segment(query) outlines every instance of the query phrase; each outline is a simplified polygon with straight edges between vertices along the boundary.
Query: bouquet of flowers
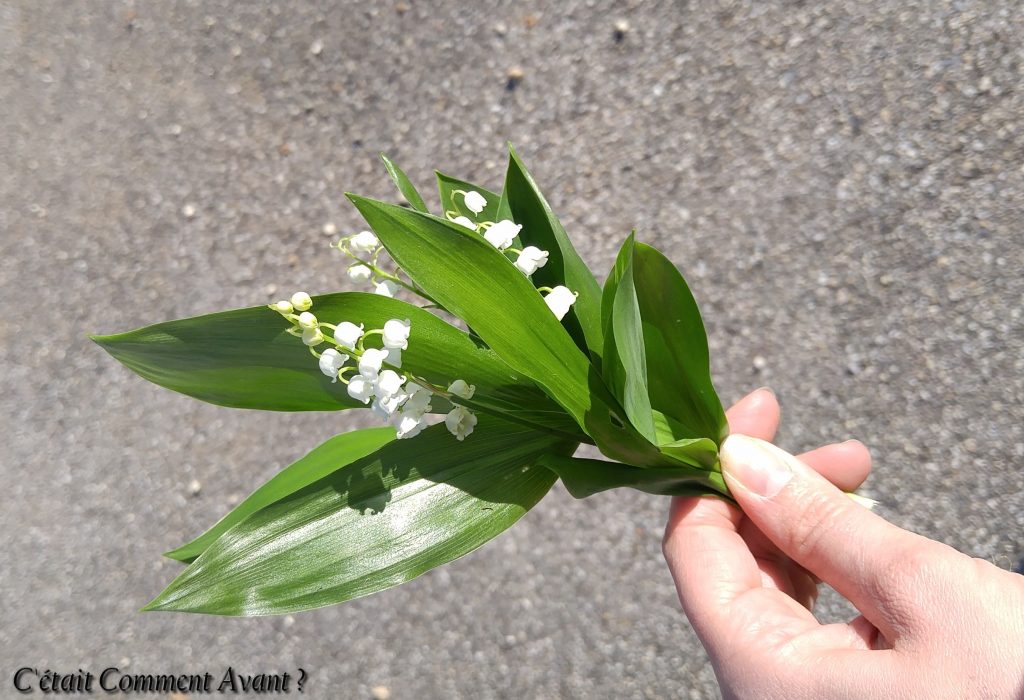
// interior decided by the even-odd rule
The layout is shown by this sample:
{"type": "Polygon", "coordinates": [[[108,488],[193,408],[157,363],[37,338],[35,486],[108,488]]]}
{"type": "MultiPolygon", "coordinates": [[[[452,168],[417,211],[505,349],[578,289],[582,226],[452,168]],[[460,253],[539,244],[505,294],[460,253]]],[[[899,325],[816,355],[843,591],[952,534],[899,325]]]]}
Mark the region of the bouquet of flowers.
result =
{"type": "Polygon", "coordinates": [[[272,304],[163,323],[93,339],[127,368],[161,386],[222,406],[281,411],[368,409],[387,425],[336,435],[276,475],[199,537],[166,554],[188,566],[146,609],[246,616],[286,613],[338,603],[391,587],[472,551],[515,523],[560,480],[577,499],[620,486],[662,495],[713,494],[729,498],[718,463],[718,448],[728,431],[722,406],[711,382],[706,334],[694,298],[674,264],[654,248],[627,237],[602,288],[584,263],[520,159],[511,149],[506,179],[500,193],[438,173],[441,214],[432,214],[406,175],[384,156],[384,164],[408,206],[348,195],[371,229],[343,237],[336,245],[352,279],[372,286],[372,292],[345,292],[313,296],[301,291],[272,304]],[[573,457],[583,443],[595,446],[610,461],[573,457]]]}

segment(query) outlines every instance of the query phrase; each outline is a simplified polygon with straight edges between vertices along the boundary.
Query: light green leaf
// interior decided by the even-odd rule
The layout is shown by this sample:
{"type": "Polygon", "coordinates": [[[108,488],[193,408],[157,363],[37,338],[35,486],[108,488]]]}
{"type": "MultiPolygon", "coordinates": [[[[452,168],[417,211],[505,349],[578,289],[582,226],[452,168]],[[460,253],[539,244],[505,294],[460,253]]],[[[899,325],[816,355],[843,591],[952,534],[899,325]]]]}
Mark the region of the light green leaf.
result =
{"type": "Polygon", "coordinates": [[[258,511],[231,527],[144,609],[250,616],[289,613],[339,603],[389,588],[472,551],[509,527],[542,498],[556,479],[554,474],[533,464],[540,454],[570,450],[573,444],[483,415],[473,434],[460,443],[441,425],[431,426],[416,438],[391,442],[365,458],[341,466],[330,475],[258,511]]]}
{"type": "Polygon", "coordinates": [[[583,458],[568,457],[558,454],[547,454],[539,459],[538,464],[557,474],[572,496],[579,499],[613,488],[627,487],[657,495],[681,496],[698,495],[714,495],[731,499],[720,472],[684,465],[653,468],[640,468],[623,464],[583,458]]]}
{"type": "Polygon", "coordinates": [[[418,211],[424,212],[428,211],[426,204],[412,183],[403,171],[389,159],[386,155],[382,153],[381,158],[389,174],[401,193],[412,208],[418,211]]]}
{"type": "Polygon", "coordinates": [[[452,313],[464,320],[508,365],[535,381],[577,421],[605,454],[629,463],[650,466],[666,462],[653,446],[636,433],[594,369],[544,303],[539,291],[508,259],[479,235],[442,219],[350,194],[349,196],[390,253],[410,278],[452,313]]]}
{"type": "Polygon", "coordinates": [[[505,185],[505,189],[509,207],[516,223],[524,226],[519,235],[523,245],[532,245],[549,252],[548,263],[531,276],[536,286],[566,286],[579,295],[572,309],[563,322],[577,345],[599,365],[603,346],[601,314],[601,289],[593,275],[573,246],[561,224],[553,212],[531,176],[510,146],[510,158],[505,185]]]}
{"type": "MultiPolygon", "coordinates": [[[[318,363],[299,339],[287,333],[288,323],[264,305],[167,322],[116,335],[92,338],[119,361],[149,381],[211,403],[232,407],[287,411],[332,410],[364,406],[348,396],[343,382],[334,383],[318,369],[318,363]]],[[[520,418],[529,420],[531,411],[535,412],[534,421],[574,427],[574,422],[525,375],[504,363],[495,352],[477,344],[465,333],[419,307],[379,295],[354,292],[315,297],[313,311],[323,321],[338,323],[344,320],[364,324],[366,328],[381,328],[389,318],[411,319],[409,347],[403,354],[403,369],[444,387],[457,377],[477,386],[481,396],[490,399],[492,408],[521,412],[520,418]]]]}
{"type": "Polygon", "coordinates": [[[606,381],[620,400],[631,422],[643,436],[652,442],[657,442],[654,418],[648,393],[648,379],[642,321],[633,280],[633,234],[624,243],[617,258],[610,282],[605,288],[604,295],[612,297],[610,304],[602,299],[602,308],[610,311],[610,323],[604,338],[605,345],[602,367],[606,381]]]}
{"type": "Polygon", "coordinates": [[[335,436],[284,469],[237,506],[213,526],[193,541],[165,554],[169,558],[184,562],[191,562],[226,531],[257,511],[290,495],[334,472],[340,467],[363,458],[395,439],[395,430],[390,427],[380,427],[353,431],[335,436]]]}
{"type": "Polygon", "coordinates": [[[719,444],[728,433],[728,425],[719,399],[711,381],[707,338],[698,307],[685,281],[673,263],[657,250],[642,243],[635,243],[632,262],[632,277],[642,324],[650,404],[681,427],[675,438],[709,438],[719,444]]]}

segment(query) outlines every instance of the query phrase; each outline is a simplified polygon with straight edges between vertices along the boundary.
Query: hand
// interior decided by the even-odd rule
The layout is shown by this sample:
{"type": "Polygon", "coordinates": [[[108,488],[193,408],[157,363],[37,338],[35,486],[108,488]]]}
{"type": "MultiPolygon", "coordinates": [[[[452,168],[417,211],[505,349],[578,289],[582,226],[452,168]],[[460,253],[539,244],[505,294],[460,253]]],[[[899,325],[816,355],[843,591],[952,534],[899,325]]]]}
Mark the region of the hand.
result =
{"type": "Polygon", "coordinates": [[[759,389],[727,412],[732,434],[722,445],[721,456],[724,477],[740,508],[711,497],[674,499],[663,546],[685,613],[708,652],[725,698],[1024,698],[1024,577],[962,554],[949,547],[893,526],[844,495],[861,484],[870,470],[870,456],[856,441],[823,447],[796,458],[764,441],[773,438],[779,419],[779,406],[770,392],[759,389]],[[819,577],[849,599],[863,614],[847,624],[821,625],[811,613],[819,577]]]}

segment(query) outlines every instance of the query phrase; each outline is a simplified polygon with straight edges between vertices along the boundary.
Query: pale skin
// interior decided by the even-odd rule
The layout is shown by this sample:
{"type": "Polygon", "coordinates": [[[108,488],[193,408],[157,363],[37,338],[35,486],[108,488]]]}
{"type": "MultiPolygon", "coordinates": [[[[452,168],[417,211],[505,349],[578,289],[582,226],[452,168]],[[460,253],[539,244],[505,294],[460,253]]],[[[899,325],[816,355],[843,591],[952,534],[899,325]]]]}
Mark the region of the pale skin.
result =
{"type": "Polygon", "coordinates": [[[795,457],[769,444],[780,421],[779,406],[772,392],[761,389],[745,397],[727,412],[732,435],[721,446],[723,474],[740,508],[713,497],[674,498],[663,547],[684,611],[708,652],[724,697],[791,700],[833,698],[986,698],[1024,700],[1024,577],[888,523],[842,493],[856,489],[871,471],[870,453],[859,441],[831,444],[795,457]],[[856,606],[861,615],[848,623],[821,625],[811,613],[820,579],[833,587],[856,606]]]}

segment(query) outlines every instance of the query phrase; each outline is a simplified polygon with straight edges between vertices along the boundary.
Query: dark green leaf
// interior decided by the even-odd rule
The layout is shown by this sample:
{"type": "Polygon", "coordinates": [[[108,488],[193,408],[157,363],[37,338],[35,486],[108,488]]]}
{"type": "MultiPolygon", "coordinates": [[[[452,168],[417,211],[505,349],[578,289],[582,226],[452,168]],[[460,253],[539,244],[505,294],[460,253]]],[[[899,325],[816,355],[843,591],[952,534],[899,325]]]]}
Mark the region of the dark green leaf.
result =
{"type": "MultiPolygon", "coordinates": [[[[318,363],[299,339],[287,333],[288,323],[267,307],[256,307],[167,322],[116,335],[93,337],[96,342],[122,363],[149,381],[211,403],[232,407],[287,411],[332,410],[364,406],[349,397],[342,382],[334,383],[318,369],[318,363]]],[[[510,368],[492,351],[473,342],[468,335],[419,307],[380,295],[352,292],[316,297],[313,310],[321,320],[336,323],[346,320],[379,329],[390,317],[412,320],[409,348],[403,352],[403,369],[443,386],[457,377],[477,386],[482,396],[490,397],[497,406],[536,411],[543,422],[564,413],[519,371],[510,368]]]]}
{"type": "Polygon", "coordinates": [[[290,495],[332,473],[342,466],[358,461],[395,439],[395,430],[390,427],[380,427],[353,431],[333,437],[281,471],[199,537],[164,555],[182,562],[191,562],[226,531],[257,511],[290,495]]]}
{"type": "Polygon", "coordinates": [[[501,196],[487,189],[444,174],[440,172],[435,172],[437,180],[443,213],[446,218],[462,215],[475,222],[482,221],[497,221],[498,208],[501,196]],[[465,206],[464,193],[475,191],[482,195],[486,201],[486,207],[478,214],[473,213],[465,206]]]}
{"type": "Polygon", "coordinates": [[[426,204],[412,183],[403,171],[396,165],[385,155],[381,153],[381,158],[390,176],[410,206],[418,211],[424,212],[428,211],[426,204]]]}
{"type": "Polygon", "coordinates": [[[590,459],[566,457],[558,454],[548,454],[539,459],[538,464],[558,474],[569,492],[576,498],[583,498],[613,488],[628,487],[656,495],[684,496],[695,495],[716,495],[730,498],[721,473],[684,465],[653,468],[640,468],[623,464],[590,459]]]}
{"type": "Polygon", "coordinates": [[[533,464],[542,452],[564,452],[569,446],[553,437],[482,415],[474,433],[460,443],[441,425],[432,426],[415,439],[392,441],[369,456],[346,465],[297,492],[254,513],[226,531],[145,609],[251,616],[287,613],[339,603],[392,587],[470,552],[509,527],[541,499],[553,484],[555,475],[533,464]]]}
{"type": "Polygon", "coordinates": [[[665,461],[652,444],[642,438],[631,426],[586,357],[579,350],[548,308],[531,282],[503,255],[479,235],[445,220],[350,194],[349,196],[395,260],[416,283],[452,313],[463,319],[507,364],[537,382],[592,437],[605,454],[628,463],[654,466],[665,461]]]}
{"type": "Polygon", "coordinates": [[[508,203],[516,223],[524,226],[519,236],[524,245],[532,245],[549,252],[548,262],[532,276],[535,285],[552,287],[563,285],[579,294],[573,308],[563,321],[578,346],[599,365],[603,346],[601,312],[601,288],[573,245],[531,176],[514,151],[510,147],[510,159],[505,185],[508,203]]]}

